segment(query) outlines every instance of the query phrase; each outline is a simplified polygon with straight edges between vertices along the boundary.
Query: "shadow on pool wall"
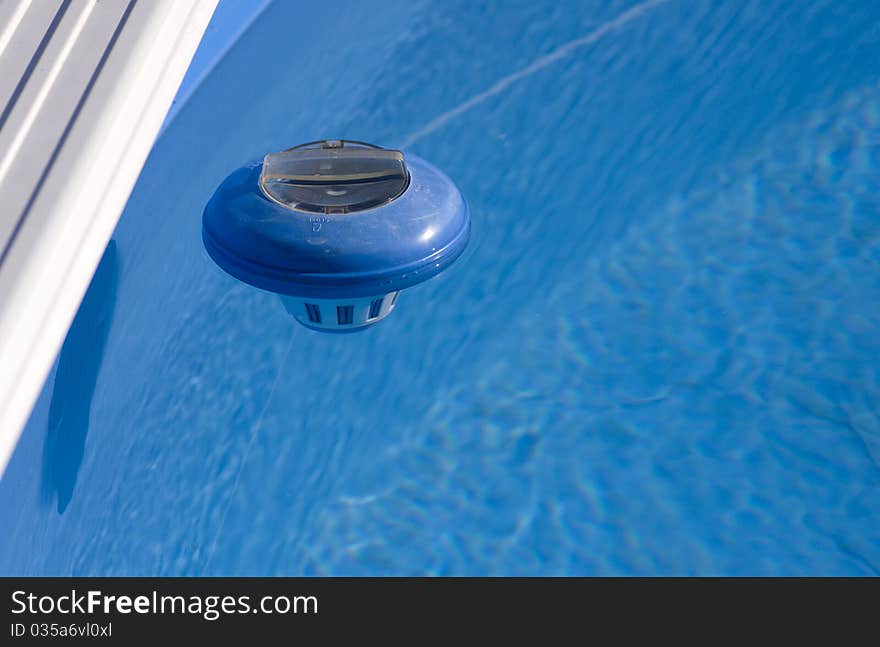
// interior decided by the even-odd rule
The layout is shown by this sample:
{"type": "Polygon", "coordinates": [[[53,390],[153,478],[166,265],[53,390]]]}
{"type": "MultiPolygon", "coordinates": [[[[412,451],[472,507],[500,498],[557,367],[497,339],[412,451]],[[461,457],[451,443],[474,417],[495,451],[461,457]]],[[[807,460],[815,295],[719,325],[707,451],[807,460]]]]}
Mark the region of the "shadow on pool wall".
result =
{"type": "Polygon", "coordinates": [[[49,412],[48,427],[43,456],[42,493],[44,502],[49,503],[57,496],[57,513],[63,514],[72,498],[83,458],[90,417],[91,405],[114,312],[118,282],[118,264],[116,243],[112,239],[107,247],[76,315],[60,352],[49,412]]]}

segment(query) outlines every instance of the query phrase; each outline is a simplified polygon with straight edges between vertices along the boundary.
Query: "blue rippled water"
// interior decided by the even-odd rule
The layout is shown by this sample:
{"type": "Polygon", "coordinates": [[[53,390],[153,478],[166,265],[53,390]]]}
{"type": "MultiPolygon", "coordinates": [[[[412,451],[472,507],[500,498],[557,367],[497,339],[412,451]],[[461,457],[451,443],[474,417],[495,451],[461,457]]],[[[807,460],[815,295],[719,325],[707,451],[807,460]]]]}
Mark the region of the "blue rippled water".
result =
{"type": "Polygon", "coordinates": [[[454,2],[384,1],[380,13],[363,3],[272,2],[168,122],[149,159],[0,487],[0,573],[45,575],[350,574],[876,574],[880,568],[880,33],[880,4],[855,1],[454,2]],[[465,257],[438,279],[407,291],[390,319],[359,335],[326,336],[293,324],[276,298],[238,283],[213,266],[200,242],[200,209],[227,172],[261,153],[329,135],[404,146],[439,165],[459,184],[471,207],[475,233],[465,257]]]}

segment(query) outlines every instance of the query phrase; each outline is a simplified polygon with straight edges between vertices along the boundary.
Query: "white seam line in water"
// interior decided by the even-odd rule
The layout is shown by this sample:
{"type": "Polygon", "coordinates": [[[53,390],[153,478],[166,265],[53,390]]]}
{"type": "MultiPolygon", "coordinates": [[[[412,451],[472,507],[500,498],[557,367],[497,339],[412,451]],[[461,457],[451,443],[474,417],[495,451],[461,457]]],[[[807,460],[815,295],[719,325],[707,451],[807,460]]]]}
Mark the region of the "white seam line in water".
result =
{"type": "Polygon", "coordinates": [[[226,519],[239,483],[244,468],[268,407],[271,402],[293,344],[294,333],[291,333],[288,343],[269,393],[252,431],[237,471],[232,490],[227,499],[217,531],[211,544],[206,562],[200,576],[205,576],[212,561],[216,548],[218,539],[222,533],[226,519]]]}
{"type": "Polygon", "coordinates": [[[42,85],[6,154],[0,164],[0,182],[3,182],[12,162],[29,133],[51,90],[55,87],[55,83],[81,34],[95,5],[96,0],[90,0],[78,18],[42,85]]]}
{"type": "Polygon", "coordinates": [[[622,28],[651,9],[667,3],[672,0],[648,0],[632,7],[613,19],[602,24],[591,32],[583,36],[567,42],[549,53],[538,58],[527,66],[500,79],[487,89],[440,115],[406,137],[399,148],[406,148],[442,127],[454,119],[492,97],[502,92],[512,84],[529,76],[567,56],[574,50],[594,43],[609,33],[622,28]]]}

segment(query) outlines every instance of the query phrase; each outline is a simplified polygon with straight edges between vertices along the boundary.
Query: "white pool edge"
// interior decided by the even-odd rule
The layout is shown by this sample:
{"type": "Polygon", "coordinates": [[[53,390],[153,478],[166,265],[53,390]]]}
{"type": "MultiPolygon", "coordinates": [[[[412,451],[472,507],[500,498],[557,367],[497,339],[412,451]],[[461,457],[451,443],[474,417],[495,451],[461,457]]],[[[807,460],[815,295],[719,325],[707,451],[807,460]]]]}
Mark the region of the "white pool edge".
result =
{"type": "MultiPolygon", "coordinates": [[[[80,106],[54,140],[27,138],[10,164],[27,164],[35,158],[34,146],[49,146],[49,161],[36,171],[39,181],[32,187],[0,183],[0,205],[6,193],[28,191],[27,209],[0,215],[17,226],[5,245],[0,270],[0,474],[1,478],[81,301],[214,10],[218,0],[133,0],[127,3],[120,0],[116,3],[99,3],[90,8],[91,15],[80,20],[100,19],[102,10],[124,10],[99,65],[90,62],[83,78],[91,77],[80,106]]],[[[37,124],[9,117],[4,127],[41,127],[40,119],[52,125],[53,111],[49,108],[36,114],[37,124]]],[[[59,38],[89,37],[79,22],[66,32],[59,28],[59,38]]],[[[67,66],[84,65],[83,58],[69,57],[62,62],[62,72],[78,71],[67,66]]],[[[29,11],[29,0],[21,0],[15,8],[29,11]]],[[[13,110],[27,110],[29,106],[21,102],[13,110]]],[[[18,55],[8,49],[4,56],[18,55]]]]}

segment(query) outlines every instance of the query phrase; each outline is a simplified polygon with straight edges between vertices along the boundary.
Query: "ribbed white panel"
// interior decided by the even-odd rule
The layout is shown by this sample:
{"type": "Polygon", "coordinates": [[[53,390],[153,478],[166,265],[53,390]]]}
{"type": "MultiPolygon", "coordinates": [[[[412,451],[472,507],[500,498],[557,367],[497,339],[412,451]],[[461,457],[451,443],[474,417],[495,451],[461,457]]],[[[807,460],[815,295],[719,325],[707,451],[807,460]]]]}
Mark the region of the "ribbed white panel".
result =
{"type": "Polygon", "coordinates": [[[0,474],[3,470],[152,145],[176,91],[218,0],[0,0],[0,474]]]}
{"type": "Polygon", "coordinates": [[[297,320],[309,328],[331,332],[344,332],[364,328],[379,322],[391,313],[397,302],[399,291],[368,297],[341,299],[321,299],[281,296],[281,300],[289,314],[293,315],[297,320]]]}

